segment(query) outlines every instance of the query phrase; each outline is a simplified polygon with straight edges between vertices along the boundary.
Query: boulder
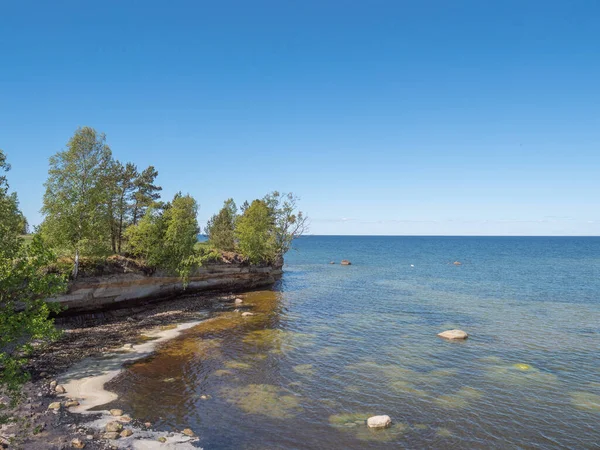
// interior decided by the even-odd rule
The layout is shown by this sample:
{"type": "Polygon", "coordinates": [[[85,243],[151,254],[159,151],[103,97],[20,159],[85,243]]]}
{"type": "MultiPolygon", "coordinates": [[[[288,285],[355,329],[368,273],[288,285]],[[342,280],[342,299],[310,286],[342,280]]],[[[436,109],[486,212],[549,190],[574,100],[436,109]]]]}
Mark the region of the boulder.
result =
{"type": "Polygon", "coordinates": [[[351,265],[352,263],[348,260],[344,260],[346,259],[342,260],[340,264],[343,265],[351,265]]]}
{"type": "Polygon", "coordinates": [[[236,306],[237,305],[241,305],[243,302],[244,301],[240,298],[236,298],[234,302],[236,306]]]}
{"type": "Polygon", "coordinates": [[[71,447],[78,449],[82,449],[84,448],[86,444],[81,439],[77,438],[76,438],[71,441],[71,447]]]}
{"type": "Polygon", "coordinates": [[[114,421],[107,423],[105,427],[106,432],[115,432],[119,433],[123,430],[123,426],[121,423],[114,421]]]}
{"type": "Polygon", "coordinates": [[[104,439],[115,440],[120,438],[120,433],[116,432],[107,432],[102,435],[102,436],[104,439]]]}
{"type": "Polygon", "coordinates": [[[371,428],[386,428],[390,426],[392,422],[390,417],[387,415],[379,415],[377,416],[373,416],[369,418],[368,417],[367,424],[370,429],[371,428]]]}
{"type": "Polygon", "coordinates": [[[195,434],[191,429],[187,428],[182,431],[182,433],[185,435],[191,437],[195,437],[195,434]]]}
{"type": "Polygon", "coordinates": [[[134,432],[130,429],[124,429],[120,434],[121,437],[125,438],[131,436],[133,433],[134,432]]]}
{"type": "Polygon", "coordinates": [[[60,402],[53,402],[48,405],[48,409],[54,410],[58,410],[61,409],[61,405],[62,406],[60,402]]]}
{"type": "Polygon", "coordinates": [[[122,416],[123,414],[123,410],[119,409],[113,409],[109,410],[109,412],[112,416],[122,416]]]}
{"type": "Polygon", "coordinates": [[[66,392],[66,389],[61,385],[57,385],[55,388],[55,392],[59,394],[62,394],[66,392]]]}
{"type": "Polygon", "coordinates": [[[438,336],[446,339],[453,340],[463,340],[468,338],[468,334],[465,332],[461,330],[457,329],[452,329],[454,330],[449,330],[439,333],[438,336]]]}

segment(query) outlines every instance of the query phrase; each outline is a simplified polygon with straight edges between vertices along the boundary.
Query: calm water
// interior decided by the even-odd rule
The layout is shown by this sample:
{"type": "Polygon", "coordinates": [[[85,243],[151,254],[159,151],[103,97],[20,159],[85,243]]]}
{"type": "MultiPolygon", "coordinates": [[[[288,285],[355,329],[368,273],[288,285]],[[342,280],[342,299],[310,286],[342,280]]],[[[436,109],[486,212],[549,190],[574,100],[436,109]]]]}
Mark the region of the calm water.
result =
{"type": "Polygon", "coordinates": [[[167,430],[189,427],[201,436],[199,445],[205,448],[249,449],[488,448],[600,448],[600,238],[306,237],[297,242],[298,251],[287,256],[284,278],[275,291],[257,292],[242,296],[258,315],[244,320],[235,312],[222,313],[167,344],[154,357],[133,365],[109,387],[122,395],[116,405],[167,430]],[[395,423],[390,429],[378,432],[367,430],[364,420],[372,414],[389,414],[395,423]],[[472,335],[466,342],[454,343],[438,339],[437,332],[457,327],[472,335]],[[354,262],[350,267],[328,264],[345,258],[354,262]]]}

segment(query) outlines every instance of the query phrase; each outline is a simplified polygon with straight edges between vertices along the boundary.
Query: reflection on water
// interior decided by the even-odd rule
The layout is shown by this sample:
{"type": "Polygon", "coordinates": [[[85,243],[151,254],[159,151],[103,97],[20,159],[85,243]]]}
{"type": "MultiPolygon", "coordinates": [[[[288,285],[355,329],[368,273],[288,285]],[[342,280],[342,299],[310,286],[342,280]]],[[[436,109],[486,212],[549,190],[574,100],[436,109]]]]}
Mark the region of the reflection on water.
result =
{"type": "Polygon", "coordinates": [[[406,238],[310,237],[299,241],[300,252],[289,255],[283,282],[276,290],[244,294],[244,307],[258,314],[248,319],[233,310],[218,314],[160,348],[154,356],[132,365],[107,387],[121,395],[112,407],[121,407],[135,417],[150,421],[165,430],[191,428],[199,435],[202,448],[262,449],[335,448],[352,449],[375,448],[594,448],[600,440],[600,359],[597,352],[600,347],[600,239],[484,238],[406,238]],[[390,414],[394,424],[387,430],[368,430],[365,419],[376,414],[390,414]],[[436,333],[451,328],[465,329],[472,337],[465,342],[450,342],[437,338],[436,333]],[[328,265],[330,259],[351,258],[353,266],[328,265]],[[458,259],[469,262],[457,267],[446,262],[458,259]]]}

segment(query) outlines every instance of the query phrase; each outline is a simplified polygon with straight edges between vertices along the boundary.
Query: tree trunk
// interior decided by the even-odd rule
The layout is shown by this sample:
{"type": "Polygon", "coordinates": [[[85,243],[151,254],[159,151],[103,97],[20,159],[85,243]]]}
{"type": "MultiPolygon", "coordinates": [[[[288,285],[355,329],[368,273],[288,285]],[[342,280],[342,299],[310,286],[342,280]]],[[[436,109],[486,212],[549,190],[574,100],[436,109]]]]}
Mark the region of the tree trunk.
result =
{"type": "Polygon", "coordinates": [[[75,257],[75,263],[73,273],[73,278],[76,279],[78,275],[79,263],[79,250],[77,247],[75,257]]]}

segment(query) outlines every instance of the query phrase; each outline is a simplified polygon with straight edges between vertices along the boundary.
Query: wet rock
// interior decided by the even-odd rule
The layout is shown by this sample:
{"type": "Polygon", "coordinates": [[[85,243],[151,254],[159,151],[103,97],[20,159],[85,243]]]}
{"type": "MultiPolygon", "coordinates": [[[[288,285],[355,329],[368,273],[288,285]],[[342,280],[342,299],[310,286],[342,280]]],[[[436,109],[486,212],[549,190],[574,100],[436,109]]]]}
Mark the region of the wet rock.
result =
{"type": "Polygon", "coordinates": [[[61,403],[59,402],[53,402],[49,404],[48,407],[49,410],[60,410],[61,408],[61,403]]]}
{"type": "Polygon", "coordinates": [[[342,260],[340,264],[343,265],[351,265],[352,263],[348,260],[342,260]]]}
{"type": "Polygon", "coordinates": [[[128,343],[130,344],[125,344],[123,345],[123,349],[132,350],[133,348],[133,344],[132,344],[128,343]]]}
{"type": "Polygon", "coordinates": [[[243,302],[244,301],[240,298],[236,298],[234,303],[236,304],[234,305],[241,305],[243,302]]]}
{"type": "Polygon", "coordinates": [[[202,394],[200,397],[200,399],[204,400],[208,400],[212,397],[210,395],[202,394]]]}
{"type": "Polygon", "coordinates": [[[123,430],[123,426],[121,423],[114,421],[113,421],[106,424],[105,429],[108,432],[120,432],[123,430]]]}
{"type": "Polygon", "coordinates": [[[82,449],[86,446],[85,442],[78,438],[76,438],[71,441],[71,447],[78,449],[82,449]]]}
{"type": "Polygon", "coordinates": [[[455,261],[454,263],[453,261],[453,265],[458,266],[462,265],[463,264],[459,261],[455,261]]]}
{"type": "Polygon", "coordinates": [[[61,385],[59,385],[55,387],[55,392],[59,394],[62,394],[66,392],[66,389],[61,385]]]}
{"type": "Polygon", "coordinates": [[[167,441],[167,438],[163,436],[162,436],[157,439],[159,442],[164,443],[167,441]]]}
{"type": "Polygon", "coordinates": [[[125,438],[131,436],[133,433],[134,432],[130,429],[124,429],[120,434],[121,437],[125,438]]]}
{"type": "Polygon", "coordinates": [[[132,421],[132,418],[126,415],[122,416],[117,419],[119,422],[125,423],[128,423],[132,421]]]}
{"type": "Polygon", "coordinates": [[[81,404],[77,401],[75,400],[71,400],[64,403],[64,406],[68,408],[73,407],[79,406],[81,404]]]}
{"type": "Polygon", "coordinates": [[[242,315],[242,317],[247,317],[254,316],[255,314],[251,312],[243,312],[242,315]]]}
{"type": "Polygon", "coordinates": [[[183,434],[190,437],[194,437],[196,436],[194,432],[191,429],[187,428],[182,431],[183,434]]]}
{"type": "Polygon", "coordinates": [[[332,264],[333,265],[337,263],[334,261],[332,261],[328,264],[332,264]]]}
{"type": "Polygon", "coordinates": [[[377,416],[373,416],[367,419],[367,424],[369,428],[385,428],[390,426],[392,422],[390,417],[387,415],[381,415],[377,416]]]}
{"type": "Polygon", "coordinates": [[[51,389],[55,389],[57,385],[57,381],[53,380],[54,381],[51,381],[49,385],[51,389]]]}
{"type": "Polygon", "coordinates": [[[115,440],[120,438],[120,433],[118,432],[107,432],[102,435],[102,436],[104,439],[115,440]]]}
{"type": "Polygon", "coordinates": [[[112,409],[108,412],[113,416],[122,416],[123,414],[123,410],[119,409],[112,409]]]}
{"type": "Polygon", "coordinates": [[[439,333],[438,336],[446,339],[453,340],[463,340],[468,338],[468,334],[465,332],[461,330],[457,329],[452,329],[454,330],[449,330],[439,333]]]}

